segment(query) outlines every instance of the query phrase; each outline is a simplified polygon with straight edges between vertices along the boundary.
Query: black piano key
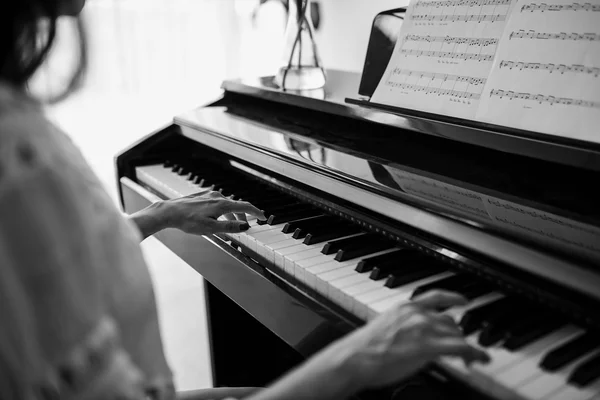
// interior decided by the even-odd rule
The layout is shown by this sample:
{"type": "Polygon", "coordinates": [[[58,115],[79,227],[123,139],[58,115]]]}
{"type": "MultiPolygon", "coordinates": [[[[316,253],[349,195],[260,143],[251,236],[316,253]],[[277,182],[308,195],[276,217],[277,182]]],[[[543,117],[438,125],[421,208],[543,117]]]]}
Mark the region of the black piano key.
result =
{"type": "Polygon", "coordinates": [[[180,166],[179,164],[175,163],[170,167],[172,171],[176,173],[179,170],[180,166]]]}
{"type": "Polygon", "coordinates": [[[497,310],[484,321],[478,341],[479,345],[484,347],[488,347],[502,341],[508,337],[510,330],[528,323],[534,321],[541,323],[547,317],[538,309],[532,307],[524,306],[507,312],[504,310],[497,310]]]}
{"type": "MultiPolygon", "coordinates": [[[[426,266],[428,265],[423,265],[416,269],[407,273],[399,272],[393,272],[388,278],[384,285],[385,286],[390,288],[394,288],[402,286],[441,273],[445,270],[436,265],[426,266]]],[[[372,273],[372,275],[375,271],[375,268],[372,273]]]]}
{"type": "Polygon", "coordinates": [[[413,298],[432,290],[443,290],[456,291],[458,288],[463,287],[473,282],[473,278],[464,274],[458,274],[445,278],[420,286],[414,290],[412,296],[413,298]]]}
{"type": "Polygon", "coordinates": [[[388,253],[376,256],[365,258],[359,262],[355,270],[362,273],[371,271],[374,267],[379,265],[383,263],[387,263],[391,261],[396,261],[400,258],[401,254],[405,254],[412,250],[406,249],[401,249],[388,253]]]}
{"type": "Polygon", "coordinates": [[[565,325],[565,323],[561,321],[553,321],[549,320],[542,323],[537,322],[525,324],[515,328],[509,332],[508,337],[502,345],[506,349],[510,351],[516,351],[526,346],[558,329],[559,329],[565,325]]]}
{"type": "Polygon", "coordinates": [[[324,246],[321,253],[326,254],[330,254],[337,253],[339,249],[352,247],[370,243],[374,240],[375,236],[371,234],[364,233],[364,234],[359,235],[348,238],[344,238],[328,241],[324,246]]]}
{"type": "Polygon", "coordinates": [[[319,210],[312,208],[302,208],[287,212],[281,212],[272,214],[268,218],[268,225],[276,225],[300,219],[307,218],[312,216],[316,216],[320,214],[319,210]]]}
{"type": "Polygon", "coordinates": [[[193,183],[198,185],[202,187],[205,186],[205,183],[203,178],[198,175],[197,174],[194,178],[193,183]]]}
{"type": "Polygon", "coordinates": [[[471,309],[464,313],[459,324],[465,335],[469,335],[481,328],[488,317],[498,311],[510,313],[513,308],[520,306],[515,298],[506,298],[499,299],[471,309]]]}
{"type": "Polygon", "coordinates": [[[166,168],[170,168],[174,165],[173,161],[169,160],[166,160],[163,164],[164,167],[166,168]]]}
{"type": "Polygon", "coordinates": [[[550,351],[541,361],[540,366],[543,370],[551,372],[559,369],[580,357],[600,347],[600,342],[597,334],[586,333],[550,351]]]}
{"type": "Polygon", "coordinates": [[[184,175],[190,172],[185,168],[182,166],[180,166],[176,171],[177,174],[180,175],[184,175]]]}
{"type": "Polygon", "coordinates": [[[383,238],[379,238],[379,240],[376,240],[370,243],[362,243],[358,246],[350,246],[347,248],[341,248],[337,253],[334,259],[340,262],[356,258],[375,253],[381,251],[395,248],[395,243],[388,241],[383,238]]]}
{"type": "Polygon", "coordinates": [[[393,273],[407,274],[415,270],[422,269],[424,263],[421,255],[416,251],[410,250],[399,254],[398,257],[379,262],[372,270],[369,278],[373,280],[378,280],[389,277],[393,273]]]}
{"type": "Polygon", "coordinates": [[[568,379],[568,382],[576,386],[580,387],[584,387],[596,380],[600,377],[600,354],[592,357],[584,362],[580,365],[575,368],[571,375],[568,379]]]}
{"type": "Polygon", "coordinates": [[[295,221],[287,223],[282,230],[283,233],[286,234],[294,232],[298,229],[307,228],[311,226],[318,226],[324,224],[329,223],[334,220],[332,216],[320,215],[318,216],[309,218],[302,220],[295,221]]]}
{"type": "Polygon", "coordinates": [[[341,225],[328,226],[324,226],[314,230],[308,233],[304,239],[303,243],[309,245],[320,243],[354,234],[357,234],[361,232],[360,228],[356,226],[345,224],[339,224],[341,225]]]}
{"type": "Polygon", "coordinates": [[[456,289],[456,292],[460,294],[468,300],[471,301],[475,299],[491,293],[495,290],[491,285],[484,283],[474,283],[464,287],[456,289]]]}

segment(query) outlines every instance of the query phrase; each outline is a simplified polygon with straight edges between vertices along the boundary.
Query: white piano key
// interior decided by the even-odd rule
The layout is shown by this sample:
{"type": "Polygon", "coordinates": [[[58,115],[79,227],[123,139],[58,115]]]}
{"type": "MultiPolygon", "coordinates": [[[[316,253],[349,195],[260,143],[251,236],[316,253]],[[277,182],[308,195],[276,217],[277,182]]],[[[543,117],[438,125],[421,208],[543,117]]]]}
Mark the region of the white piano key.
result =
{"type": "Polygon", "coordinates": [[[347,261],[343,262],[334,261],[339,264],[339,267],[329,271],[321,273],[316,276],[316,287],[319,292],[328,297],[329,293],[328,289],[329,285],[329,282],[349,275],[353,273],[358,261],[352,260],[347,261]]]}
{"type": "Polygon", "coordinates": [[[541,400],[566,386],[568,378],[577,367],[588,359],[598,354],[600,350],[595,350],[578,359],[559,370],[552,373],[543,372],[539,375],[516,389],[517,393],[529,399],[536,400],[541,400]]]}
{"type": "Polygon", "coordinates": [[[454,275],[450,272],[444,272],[405,285],[390,289],[388,293],[386,297],[373,296],[365,298],[359,305],[361,309],[360,314],[364,313],[366,318],[373,317],[386,311],[396,305],[409,302],[413,292],[417,287],[454,275]]]}
{"type": "Polygon", "coordinates": [[[317,283],[316,279],[317,275],[328,272],[335,269],[340,268],[344,266],[349,265],[349,262],[339,262],[334,259],[334,254],[331,255],[331,261],[324,263],[319,264],[309,268],[305,269],[305,276],[307,285],[316,289],[317,283]]]}
{"type": "Polygon", "coordinates": [[[323,264],[334,261],[333,255],[326,255],[320,254],[314,257],[302,260],[297,261],[295,264],[295,270],[294,275],[299,281],[303,283],[307,283],[306,277],[305,270],[311,267],[323,264]]]}
{"type": "MultiPolygon", "coordinates": [[[[485,349],[490,355],[493,361],[487,365],[477,364],[472,367],[478,371],[489,375],[495,375],[513,366],[517,366],[522,361],[524,357],[532,358],[539,354],[541,359],[542,354],[545,354],[550,347],[560,340],[565,340],[565,338],[575,337],[580,330],[574,326],[567,326],[554,331],[532,343],[516,351],[509,351],[500,346],[490,347],[485,349]]],[[[470,340],[475,345],[476,339],[470,340]]]]}
{"type": "MultiPolygon", "coordinates": [[[[355,311],[366,318],[368,314],[368,306],[394,296],[399,295],[404,296],[406,291],[409,290],[411,295],[416,287],[441,279],[454,275],[450,272],[445,272],[438,274],[405,285],[394,288],[390,288],[383,286],[380,289],[363,294],[356,297],[356,306],[355,311]]],[[[387,304],[389,308],[389,303],[382,303],[384,305],[378,305],[374,312],[379,313],[384,312],[383,306],[387,304]]]]}
{"type": "Polygon", "coordinates": [[[303,245],[307,248],[303,251],[286,256],[286,271],[288,268],[291,272],[296,278],[299,274],[298,268],[297,266],[300,261],[303,261],[308,259],[312,259],[321,255],[322,246],[316,245],[311,245],[315,247],[303,245]]]}
{"type": "Polygon", "coordinates": [[[275,242],[267,245],[263,246],[266,259],[275,265],[275,254],[277,250],[296,245],[297,241],[294,239],[283,239],[285,240],[275,242]]]}
{"type": "Polygon", "coordinates": [[[288,257],[290,257],[308,250],[315,250],[319,251],[322,247],[318,245],[310,245],[310,246],[303,244],[296,239],[296,245],[281,249],[277,251],[276,262],[280,257],[282,261],[282,267],[287,273],[293,274],[293,262],[290,261],[288,257]]]}
{"type": "Polygon", "coordinates": [[[580,388],[570,384],[547,397],[543,400],[588,400],[596,395],[600,392],[600,379],[598,379],[581,388],[580,388]]]}
{"type": "Polygon", "coordinates": [[[583,333],[583,329],[570,325],[560,330],[543,339],[544,343],[537,349],[537,342],[517,352],[522,355],[518,363],[516,363],[494,375],[495,380],[501,384],[516,388],[540,376],[544,373],[539,366],[545,355],[553,348],[555,348],[573,339],[583,333]]]}
{"type": "Polygon", "coordinates": [[[367,282],[369,279],[368,273],[361,273],[354,271],[354,273],[346,277],[330,282],[329,290],[329,294],[330,298],[338,304],[342,305],[343,301],[343,289],[347,287],[356,285],[362,283],[367,282]]]}

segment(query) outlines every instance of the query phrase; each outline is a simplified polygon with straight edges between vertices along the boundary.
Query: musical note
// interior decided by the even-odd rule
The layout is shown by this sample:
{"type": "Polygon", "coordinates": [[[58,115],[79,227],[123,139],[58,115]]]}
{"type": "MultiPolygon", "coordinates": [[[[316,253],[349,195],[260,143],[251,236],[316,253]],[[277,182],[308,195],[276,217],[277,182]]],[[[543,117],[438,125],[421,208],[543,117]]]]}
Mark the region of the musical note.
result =
{"type": "Polygon", "coordinates": [[[395,88],[413,91],[414,92],[421,92],[425,94],[436,94],[439,96],[446,96],[459,98],[466,99],[472,99],[479,100],[482,94],[478,93],[474,93],[464,90],[464,91],[449,89],[445,89],[413,84],[390,82],[388,86],[395,88]]]}
{"type": "Polygon", "coordinates": [[[414,14],[407,18],[417,21],[435,21],[462,22],[504,22],[506,19],[506,14],[476,14],[454,15],[429,15],[431,14],[415,15],[414,14]]]}
{"type": "Polygon", "coordinates": [[[490,93],[490,97],[495,96],[501,99],[506,98],[510,100],[516,99],[532,101],[536,102],[540,104],[546,103],[550,105],[558,104],[563,105],[590,108],[596,108],[600,109],[600,102],[587,100],[577,99],[566,97],[561,97],[549,95],[529,93],[527,92],[517,92],[508,90],[496,89],[491,89],[490,93]]]}
{"type": "Polygon", "coordinates": [[[422,71],[415,71],[407,70],[396,67],[392,70],[392,75],[400,76],[404,75],[410,77],[414,76],[420,78],[429,78],[432,80],[440,79],[444,82],[448,81],[465,82],[471,85],[477,86],[485,84],[486,80],[485,78],[481,78],[468,76],[463,76],[450,74],[438,73],[434,73],[422,71]]]}
{"type": "Polygon", "coordinates": [[[597,78],[600,74],[600,67],[589,67],[577,64],[568,65],[562,64],[544,63],[522,62],[518,61],[502,60],[499,65],[499,69],[506,68],[511,69],[527,70],[527,69],[543,71],[548,71],[549,73],[558,72],[562,74],[566,72],[578,73],[596,76],[597,78]]]}
{"type": "Polygon", "coordinates": [[[482,6],[488,6],[509,5],[511,2],[511,0],[452,0],[430,1],[425,1],[419,0],[414,4],[414,8],[432,7],[435,8],[444,8],[465,6],[469,7],[482,6]]]}
{"type": "Polygon", "coordinates": [[[429,43],[434,42],[448,44],[466,44],[469,46],[482,46],[484,47],[498,44],[498,38],[480,38],[466,37],[444,36],[415,35],[408,35],[403,38],[407,42],[415,41],[416,42],[427,42],[429,43]]]}
{"type": "Polygon", "coordinates": [[[583,3],[561,4],[534,3],[530,3],[521,7],[521,12],[527,12],[525,11],[533,12],[538,11],[543,12],[548,11],[552,12],[563,11],[571,11],[600,12],[600,4],[583,3]]]}
{"type": "Polygon", "coordinates": [[[428,57],[433,57],[455,59],[463,60],[486,61],[491,62],[493,59],[493,54],[483,54],[475,53],[455,52],[431,51],[401,49],[400,52],[401,54],[414,56],[419,57],[423,56],[428,57]]]}
{"type": "Polygon", "coordinates": [[[516,39],[532,39],[553,40],[586,41],[600,41],[600,34],[596,33],[568,33],[564,32],[556,33],[538,32],[531,30],[526,31],[522,29],[517,31],[512,31],[509,36],[509,40],[516,39]]]}

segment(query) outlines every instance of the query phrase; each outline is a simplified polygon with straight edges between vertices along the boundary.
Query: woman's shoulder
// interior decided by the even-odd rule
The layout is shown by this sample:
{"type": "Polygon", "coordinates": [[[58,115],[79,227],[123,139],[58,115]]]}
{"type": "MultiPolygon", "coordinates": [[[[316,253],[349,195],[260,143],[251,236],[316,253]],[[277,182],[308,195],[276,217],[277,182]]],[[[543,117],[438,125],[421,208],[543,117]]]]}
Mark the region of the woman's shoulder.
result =
{"type": "Polygon", "coordinates": [[[33,174],[45,169],[55,169],[60,168],[61,159],[64,159],[65,154],[74,151],[72,142],[47,118],[41,105],[23,92],[0,81],[0,190],[14,182],[19,182],[23,176],[33,174]]]}

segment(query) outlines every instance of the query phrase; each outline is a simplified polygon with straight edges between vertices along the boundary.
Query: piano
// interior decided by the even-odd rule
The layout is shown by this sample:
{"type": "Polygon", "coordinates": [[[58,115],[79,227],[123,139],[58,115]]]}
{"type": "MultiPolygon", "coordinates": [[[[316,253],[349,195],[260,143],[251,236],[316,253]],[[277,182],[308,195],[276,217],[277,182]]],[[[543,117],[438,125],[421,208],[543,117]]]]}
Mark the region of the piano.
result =
{"type": "MultiPolygon", "coordinates": [[[[269,77],[224,81],[222,95],[213,102],[176,116],[172,123],[140,139],[115,157],[121,206],[130,214],[158,201],[211,189],[255,204],[269,215],[268,222],[250,220],[251,229],[244,233],[194,236],[171,228],[155,236],[204,277],[214,386],[266,386],[320,349],[397,304],[434,288],[460,292],[470,301],[466,306],[447,310],[460,324],[468,341],[489,351],[493,362],[468,368],[456,359],[439,359],[415,378],[427,389],[450,398],[516,400],[600,400],[600,198],[596,186],[600,179],[600,145],[421,113],[370,106],[369,100],[394,45],[381,30],[390,28],[389,20],[401,21],[402,9],[381,13],[375,20],[368,55],[363,74],[327,70],[327,85],[322,91],[282,92],[269,77]]],[[[405,390],[408,399],[424,398],[419,390],[411,392],[410,380],[395,387],[358,393],[360,399],[383,398],[395,390],[405,390]]]]}

